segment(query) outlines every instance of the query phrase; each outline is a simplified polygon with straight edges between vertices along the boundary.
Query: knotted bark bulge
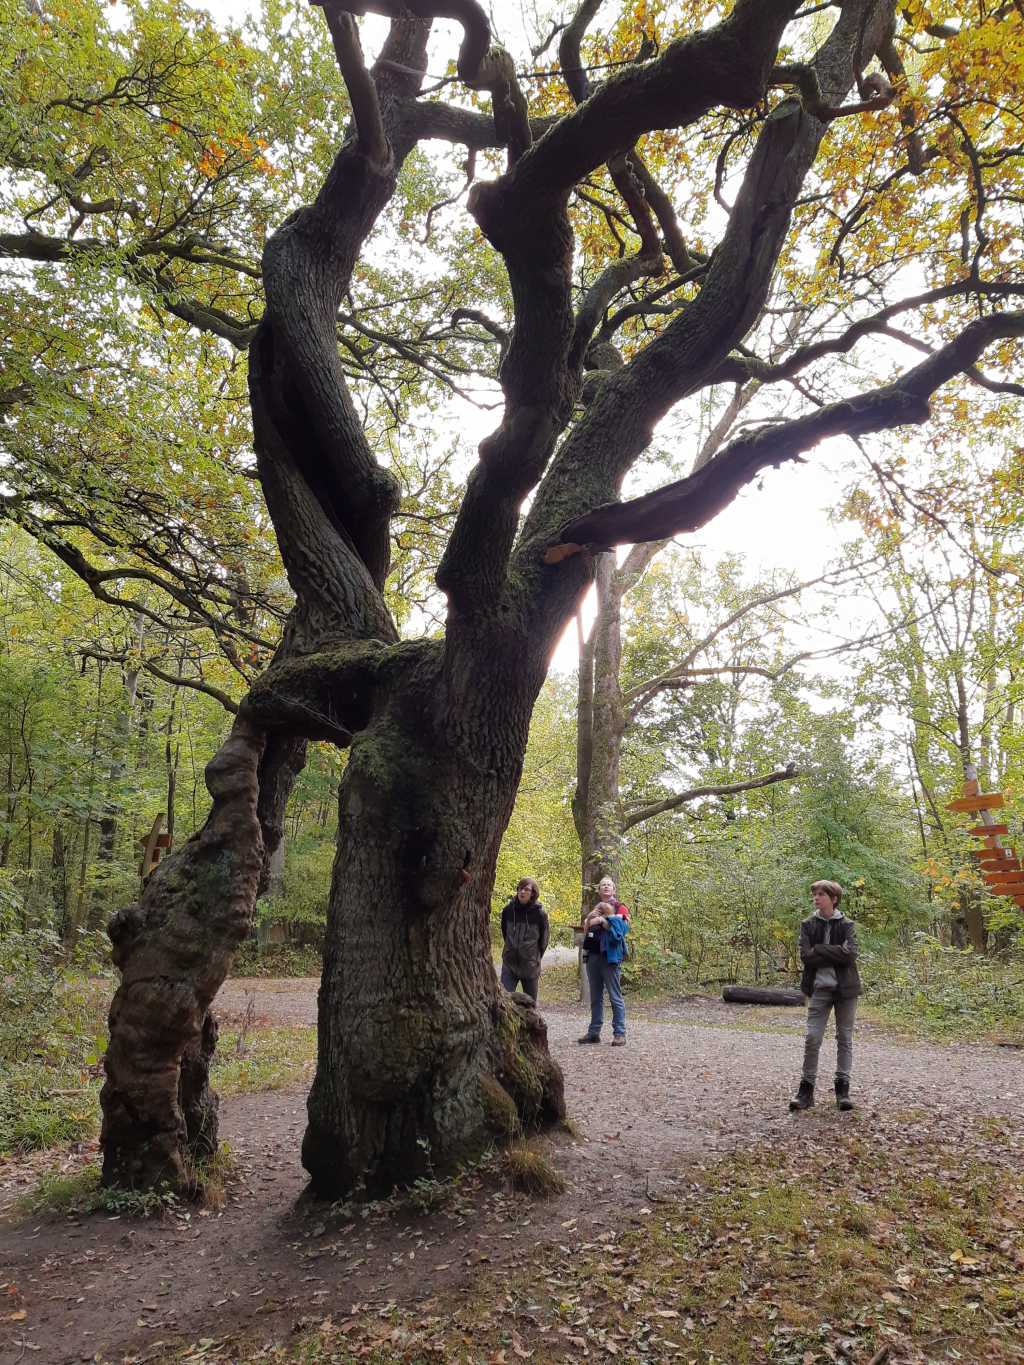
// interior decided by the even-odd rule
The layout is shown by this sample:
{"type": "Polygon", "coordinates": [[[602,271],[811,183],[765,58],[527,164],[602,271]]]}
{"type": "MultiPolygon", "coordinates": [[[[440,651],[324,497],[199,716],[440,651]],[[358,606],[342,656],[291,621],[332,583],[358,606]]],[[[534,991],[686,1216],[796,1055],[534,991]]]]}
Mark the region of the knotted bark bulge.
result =
{"type": "Polygon", "coordinates": [[[234,951],[249,930],[263,862],[263,841],[257,810],[259,764],[265,748],[265,736],[241,719],[205,771],[214,806],[203,828],[157,868],[147,881],[139,902],[114,916],[109,927],[115,964],[123,975],[109,1013],[110,1040],[105,1060],[106,1080],[102,1090],[103,1182],[121,1187],[190,1189],[195,1180],[189,1157],[212,1153],[217,1144],[217,1103],[208,1086],[209,1063],[216,1040],[216,1026],[207,1011],[229,968],[234,951]]]}

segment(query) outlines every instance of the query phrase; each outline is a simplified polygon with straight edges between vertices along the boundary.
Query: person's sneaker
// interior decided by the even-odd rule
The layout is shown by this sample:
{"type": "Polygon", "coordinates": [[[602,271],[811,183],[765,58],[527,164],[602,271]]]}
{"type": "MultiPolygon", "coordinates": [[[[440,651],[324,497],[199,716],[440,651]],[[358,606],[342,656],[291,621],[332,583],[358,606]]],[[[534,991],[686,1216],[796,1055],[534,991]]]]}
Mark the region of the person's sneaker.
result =
{"type": "Polygon", "coordinates": [[[614,1037],[612,1041],[612,1046],[614,1047],[625,1046],[626,1040],[625,1036],[620,1035],[614,1037]]]}
{"type": "Polygon", "coordinates": [[[577,1044],[598,1044],[600,1040],[599,1036],[589,1034],[589,1033],[577,1039],[577,1044]]]}

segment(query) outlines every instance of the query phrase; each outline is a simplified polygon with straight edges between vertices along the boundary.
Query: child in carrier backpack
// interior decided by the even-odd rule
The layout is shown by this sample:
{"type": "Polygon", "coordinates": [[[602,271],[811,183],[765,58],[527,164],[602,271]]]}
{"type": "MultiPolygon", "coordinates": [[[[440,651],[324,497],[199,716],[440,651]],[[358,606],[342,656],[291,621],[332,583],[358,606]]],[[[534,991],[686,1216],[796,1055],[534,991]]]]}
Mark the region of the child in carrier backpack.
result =
{"type": "MultiPolygon", "coordinates": [[[[630,928],[628,915],[621,903],[601,900],[587,916],[583,925],[583,952],[590,989],[591,1017],[588,1032],[577,1040],[581,1044],[598,1044],[603,1023],[604,994],[607,989],[612,1009],[613,1046],[625,1046],[625,1006],[621,988],[621,964],[625,954],[625,940],[630,928]]],[[[606,884],[611,879],[605,879],[598,885],[602,889],[606,884]]]]}

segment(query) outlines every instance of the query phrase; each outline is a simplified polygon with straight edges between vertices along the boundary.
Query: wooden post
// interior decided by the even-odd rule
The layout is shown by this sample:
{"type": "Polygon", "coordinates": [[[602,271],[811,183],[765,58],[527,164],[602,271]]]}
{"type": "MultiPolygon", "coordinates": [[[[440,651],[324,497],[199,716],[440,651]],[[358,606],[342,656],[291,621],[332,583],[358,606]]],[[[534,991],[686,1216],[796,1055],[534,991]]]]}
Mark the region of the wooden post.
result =
{"type": "MultiPolygon", "coordinates": [[[[968,761],[964,766],[965,779],[962,797],[948,803],[948,809],[957,812],[969,812],[977,815],[981,823],[971,828],[970,833],[982,840],[982,849],[973,855],[983,878],[992,894],[1009,896],[1015,900],[1022,887],[1020,865],[1014,850],[1001,844],[1000,837],[1008,834],[1008,825],[997,823],[992,811],[1005,805],[1002,793],[981,794],[976,766],[968,761]]],[[[968,930],[974,947],[981,951],[987,951],[987,933],[977,905],[968,908],[968,930]],[[973,909],[977,924],[971,924],[971,909],[973,909]]]]}
{"type": "Polygon", "coordinates": [[[573,942],[578,951],[579,998],[584,1007],[589,1010],[591,1001],[590,996],[589,979],[583,959],[582,945],[584,936],[582,929],[577,928],[573,932],[573,942]]]}
{"type": "Polygon", "coordinates": [[[161,812],[155,817],[149,834],[140,838],[138,842],[143,846],[143,853],[139,868],[139,874],[143,884],[158,863],[162,850],[171,848],[171,836],[167,833],[161,833],[165,814],[161,812]]]}

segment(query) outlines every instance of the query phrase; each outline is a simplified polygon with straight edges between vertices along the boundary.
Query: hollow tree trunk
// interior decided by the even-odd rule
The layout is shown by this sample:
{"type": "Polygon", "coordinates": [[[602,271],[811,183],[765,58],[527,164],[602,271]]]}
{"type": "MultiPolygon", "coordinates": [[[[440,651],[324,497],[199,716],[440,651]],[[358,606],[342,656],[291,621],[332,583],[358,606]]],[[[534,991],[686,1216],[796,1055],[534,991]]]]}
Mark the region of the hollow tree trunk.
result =
{"type": "Polygon", "coordinates": [[[510,816],[525,748],[533,692],[509,684],[515,664],[493,676],[459,677],[460,669],[446,669],[443,646],[419,648],[417,663],[395,687],[372,725],[355,738],[341,787],[338,850],[332,885],[323,978],[319,1001],[319,1056],[302,1155],[317,1194],[337,1198],[364,1187],[370,1197],[446,1169],[521,1127],[540,1127],[565,1115],[561,1072],[548,1056],[545,1025],[536,1011],[513,1002],[496,981],[490,957],[489,897],[500,840],[510,816]]]}

